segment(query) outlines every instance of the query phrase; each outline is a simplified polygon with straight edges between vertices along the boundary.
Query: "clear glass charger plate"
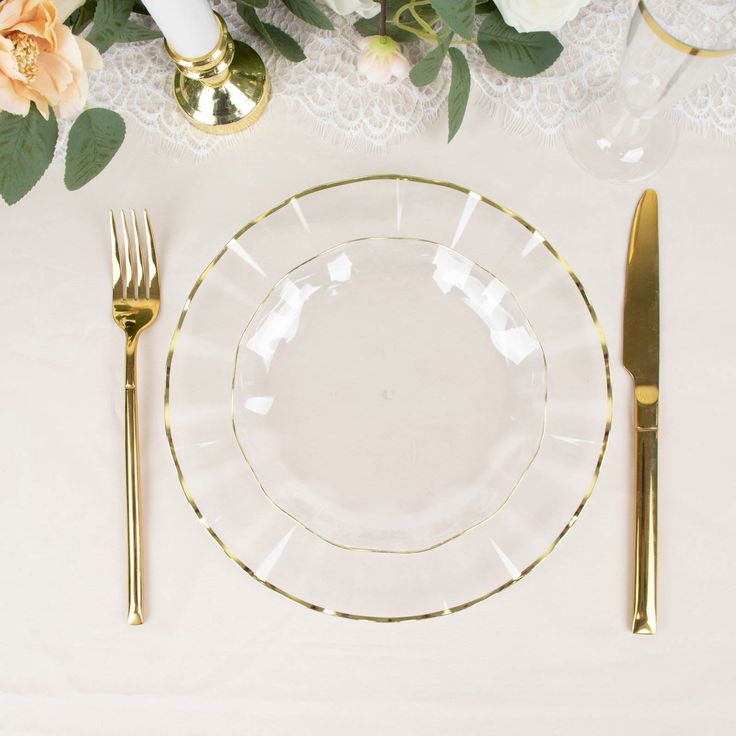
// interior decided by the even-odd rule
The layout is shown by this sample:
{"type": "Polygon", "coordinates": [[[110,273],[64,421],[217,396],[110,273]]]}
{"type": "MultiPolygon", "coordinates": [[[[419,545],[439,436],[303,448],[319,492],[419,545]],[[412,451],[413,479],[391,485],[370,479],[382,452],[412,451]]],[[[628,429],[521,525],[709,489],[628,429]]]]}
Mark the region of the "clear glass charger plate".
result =
{"type": "Polygon", "coordinates": [[[595,314],[577,277],[545,238],[518,215],[465,187],[407,176],[382,175],[324,185],[298,194],[246,225],[215,257],[193,286],[173,337],[167,363],[165,427],[185,497],[224,553],[259,582],[308,608],[348,618],[394,621],[440,616],[469,607],[520,580],[553,550],[578,517],[597,480],[610,429],[611,389],[607,347],[595,314]]]}

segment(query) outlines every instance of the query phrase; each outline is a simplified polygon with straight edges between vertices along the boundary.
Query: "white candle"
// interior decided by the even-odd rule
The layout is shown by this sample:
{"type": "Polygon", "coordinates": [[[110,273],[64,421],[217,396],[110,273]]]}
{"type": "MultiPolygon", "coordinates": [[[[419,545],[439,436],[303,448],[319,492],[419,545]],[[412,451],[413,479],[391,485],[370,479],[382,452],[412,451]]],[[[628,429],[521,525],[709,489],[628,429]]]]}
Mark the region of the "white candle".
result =
{"type": "Polygon", "coordinates": [[[145,5],[172,49],[181,56],[188,58],[204,57],[216,47],[219,37],[219,24],[207,0],[144,0],[145,5]]]}

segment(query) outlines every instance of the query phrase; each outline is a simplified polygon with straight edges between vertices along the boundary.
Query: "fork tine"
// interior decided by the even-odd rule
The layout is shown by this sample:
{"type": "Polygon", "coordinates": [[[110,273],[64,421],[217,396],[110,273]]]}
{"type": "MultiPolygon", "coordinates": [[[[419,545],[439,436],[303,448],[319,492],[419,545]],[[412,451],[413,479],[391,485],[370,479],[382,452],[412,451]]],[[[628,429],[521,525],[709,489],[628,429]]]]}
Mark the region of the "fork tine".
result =
{"type": "Polygon", "coordinates": [[[133,277],[130,248],[130,239],[127,221],[124,211],[121,208],[120,213],[122,221],[123,236],[125,256],[125,298],[129,299],[133,297],[133,277]]]}
{"type": "Polygon", "coordinates": [[[113,299],[123,299],[123,290],[122,273],[119,247],[113,211],[109,210],[109,221],[112,257],[113,296],[113,299]]]}
{"type": "Polygon", "coordinates": [[[146,235],[147,257],[149,291],[151,299],[158,299],[160,295],[158,273],[158,268],[154,240],[148,210],[144,208],[144,216],[146,235]]]}
{"type": "Polygon", "coordinates": [[[135,247],[136,273],[137,278],[136,285],[136,296],[143,298],[147,296],[146,282],[143,262],[143,258],[140,241],[138,223],[135,210],[131,210],[132,224],[133,234],[135,247]]]}

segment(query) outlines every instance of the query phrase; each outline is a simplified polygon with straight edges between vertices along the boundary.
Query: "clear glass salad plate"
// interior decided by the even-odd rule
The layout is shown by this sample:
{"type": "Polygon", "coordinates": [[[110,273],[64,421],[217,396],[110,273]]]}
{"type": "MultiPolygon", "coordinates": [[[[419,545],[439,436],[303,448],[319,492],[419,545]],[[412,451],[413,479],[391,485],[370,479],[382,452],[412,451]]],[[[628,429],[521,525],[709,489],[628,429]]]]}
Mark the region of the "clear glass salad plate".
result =
{"type": "Polygon", "coordinates": [[[597,479],[610,428],[611,392],[607,350],[595,314],[578,279],[543,236],[513,212],[463,187],[406,176],[384,175],[324,185],[292,197],[244,227],[209,264],[192,289],[173,338],[167,364],[166,423],[172,454],[188,501],[215,540],[233,561],[265,586],[315,610],[344,617],[391,621],[432,617],[467,608],[521,579],[549,554],[577,518],[597,479]]]}

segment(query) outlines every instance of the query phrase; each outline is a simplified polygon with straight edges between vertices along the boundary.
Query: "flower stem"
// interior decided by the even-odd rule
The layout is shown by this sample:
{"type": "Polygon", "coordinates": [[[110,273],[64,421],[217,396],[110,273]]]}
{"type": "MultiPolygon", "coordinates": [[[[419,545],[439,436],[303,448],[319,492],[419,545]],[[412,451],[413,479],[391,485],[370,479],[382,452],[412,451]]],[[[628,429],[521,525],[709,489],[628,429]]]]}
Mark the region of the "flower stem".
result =
{"type": "Polygon", "coordinates": [[[381,9],[380,14],[380,23],[379,32],[380,36],[385,37],[386,35],[387,8],[387,0],[380,0],[381,9]]]}
{"type": "Polygon", "coordinates": [[[417,24],[424,29],[425,32],[431,36],[435,34],[432,28],[427,22],[423,20],[417,9],[417,5],[412,5],[409,9],[410,12],[417,24]]]}
{"type": "Polygon", "coordinates": [[[431,43],[437,43],[437,36],[434,31],[428,32],[426,30],[405,24],[401,20],[403,13],[407,11],[412,12],[415,6],[426,5],[430,4],[430,0],[409,0],[396,11],[392,18],[391,22],[397,29],[405,31],[412,34],[418,38],[431,43]]]}

